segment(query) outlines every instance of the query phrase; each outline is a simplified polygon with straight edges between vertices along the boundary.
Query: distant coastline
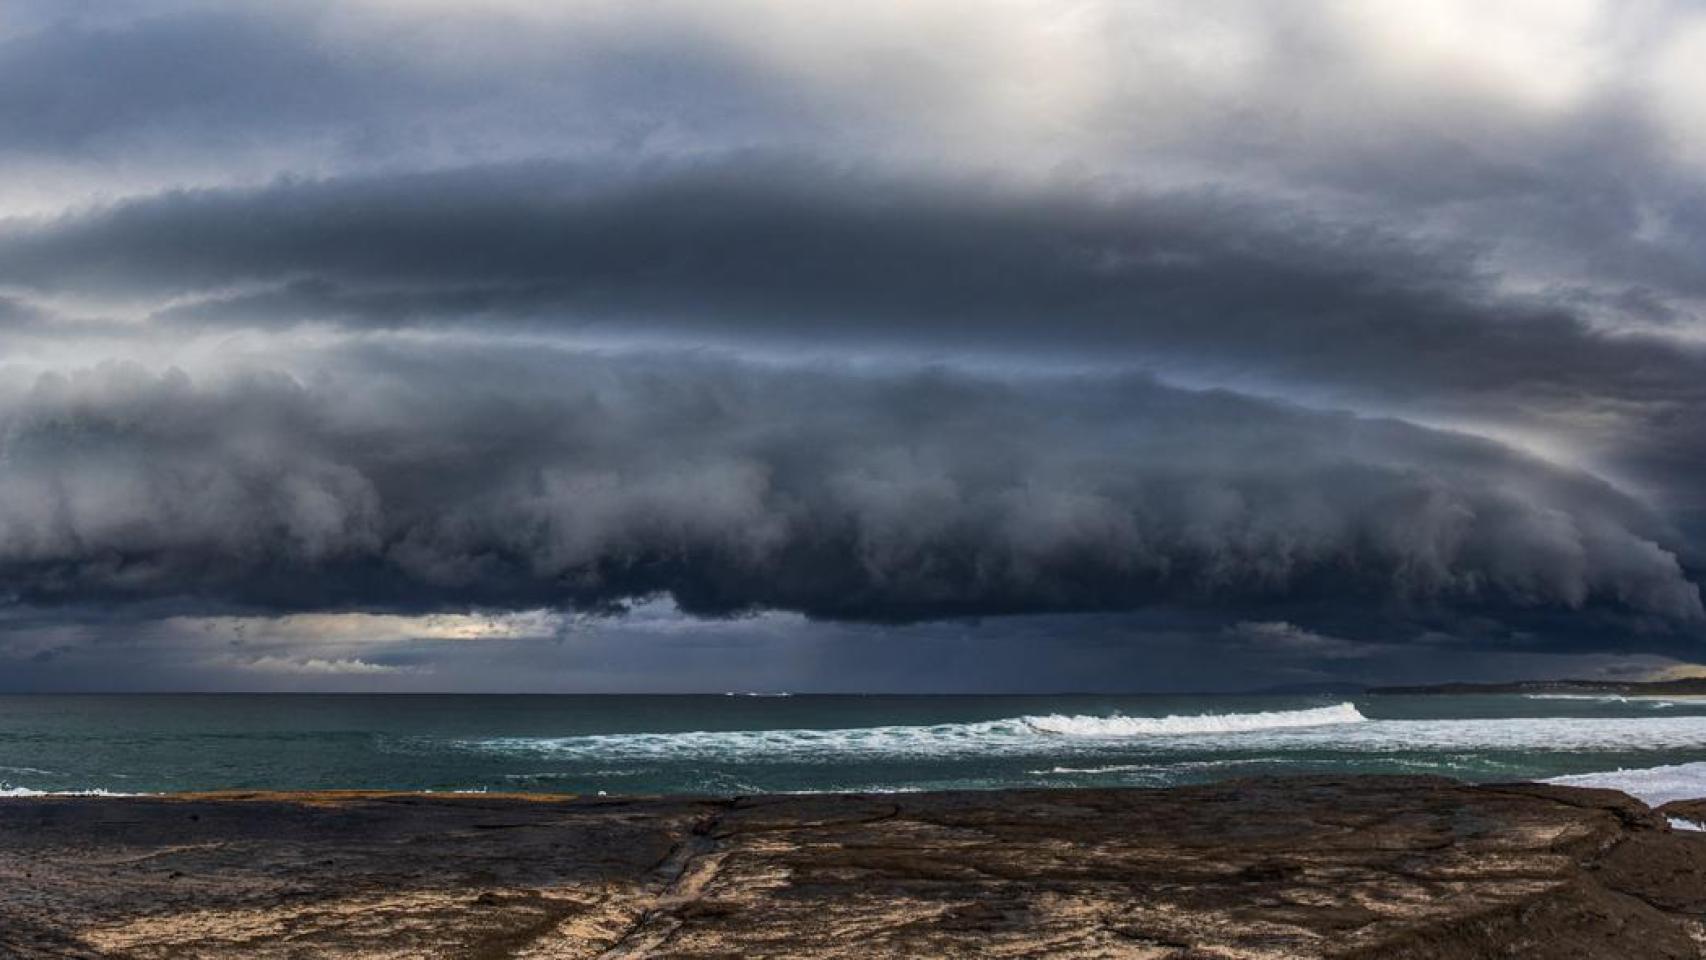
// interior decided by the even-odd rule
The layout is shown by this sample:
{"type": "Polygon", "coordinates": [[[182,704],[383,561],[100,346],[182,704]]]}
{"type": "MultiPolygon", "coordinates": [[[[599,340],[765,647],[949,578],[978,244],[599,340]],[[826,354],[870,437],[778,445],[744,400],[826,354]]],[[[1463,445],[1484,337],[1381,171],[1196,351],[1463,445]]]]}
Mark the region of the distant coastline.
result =
{"type": "Polygon", "coordinates": [[[1706,696],[1706,677],[1657,681],[1621,681],[1573,679],[1520,681],[1501,683],[1477,683],[1457,682],[1427,685],[1372,687],[1367,690],[1369,694],[1399,695],[1512,694],[1559,693],[1642,695],[1661,696],[1706,696]]]}

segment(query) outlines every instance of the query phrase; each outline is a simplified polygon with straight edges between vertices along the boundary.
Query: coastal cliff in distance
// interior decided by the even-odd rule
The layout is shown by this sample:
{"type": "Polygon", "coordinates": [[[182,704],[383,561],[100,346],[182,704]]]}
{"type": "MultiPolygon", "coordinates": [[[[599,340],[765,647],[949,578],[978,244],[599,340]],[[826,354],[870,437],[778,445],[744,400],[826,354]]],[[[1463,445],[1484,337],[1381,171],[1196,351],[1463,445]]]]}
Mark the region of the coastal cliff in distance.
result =
{"type": "Polygon", "coordinates": [[[0,955],[11,960],[411,960],[428,957],[473,960],[999,957],[1156,960],[1472,960],[1657,960],[1706,957],[1706,834],[1687,828],[1706,814],[1694,800],[1652,809],[1618,792],[1532,784],[1474,786],[1427,777],[1304,777],[1249,780],[1167,789],[1044,790],[723,798],[599,798],[328,793],[0,799],[0,955]]]}
{"type": "Polygon", "coordinates": [[[1706,678],[1695,677],[1671,680],[1645,681],[1582,680],[1578,679],[1517,681],[1502,683],[1468,683],[1458,682],[1428,685],[1374,687],[1366,691],[1371,694],[1398,695],[1471,694],[1613,694],[1629,696],[1706,696],[1706,678]]]}

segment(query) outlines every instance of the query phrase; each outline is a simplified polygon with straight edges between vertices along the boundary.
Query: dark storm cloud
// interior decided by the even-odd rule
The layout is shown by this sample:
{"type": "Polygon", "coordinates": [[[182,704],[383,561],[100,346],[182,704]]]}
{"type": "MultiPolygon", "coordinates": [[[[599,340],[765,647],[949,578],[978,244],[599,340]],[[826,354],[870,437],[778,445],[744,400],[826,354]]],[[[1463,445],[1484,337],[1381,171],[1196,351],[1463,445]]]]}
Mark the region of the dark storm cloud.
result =
{"type": "MultiPolygon", "coordinates": [[[[0,24],[0,572],[23,663],[38,655],[79,677],[139,621],[167,624],[136,642],[135,665],[171,645],[172,613],[612,609],[665,593],[694,615],[772,610],[776,631],[848,647],[960,629],[957,619],[897,628],[887,622],[982,616],[1016,649],[1092,625],[1121,664],[1163,647],[1177,663],[1209,650],[1272,666],[1309,659],[1373,677],[1380,663],[1454,661],[1439,649],[1686,652],[1705,624],[1693,578],[1706,564],[1706,360],[1695,331],[1706,296],[1706,130],[1695,107],[1706,20],[1686,5],[1527,7],[1444,0],[1371,12],[1350,4],[961,2],[544,4],[83,2],[19,0],[0,24]],[[73,626],[107,638],[78,648],[73,626]]],[[[359,647],[300,652],[294,633],[264,653],[278,669],[372,671],[359,647]]]]}
{"type": "Polygon", "coordinates": [[[177,301],[154,319],[186,328],[327,324],[363,329],[419,326],[562,330],[833,348],[907,347],[1126,363],[1202,379],[1309,391],[1424,413],[1557,427],[1624,462],[1641,481],[1689,511],[1700,508],[1691,481],[1706,446],[1677,411],[1706,405],[1706,356],[1695,344],[1597,326],[1581,291],[1503,294],[1480,264],[1480,245],[1413,240],[1390,228],[1345,225],[1251,198],[1212,191],[1135,195],[1071,183],[1027,191],[962,181],[888,177],[817,164],[750,156],[743,162],[659,166],[623,175],[557,164],[473,168],[443,173],[283,184],[259,190],[179,192],[0,231],[0,281],[38,290],[177,301]]]}
{"type": "Polygon", "coordinates": [[[1607,485],[1466,437],[1122,379],[1001,385],[940,373],[901,377],[773,369],[702,359],[534,355],[485,350],[370,353],[331,362],[311,381],[258,373],[211,385],[121,366],[42,381],[5,399],[6,483],[0,489],[0,565],[14,600],[34,605],[179,601],[278,609],[606,606],[664,592],[696,614],[779,608],[827,618],[892,619],[1052,611],[1133,609],[1157,603],[1290,608],[1309,603],[1410,617],[1596,610],[1664,633],[1703,619],[1697,589],[1671,552],[1665,525],[1607,485]]]}
{"type": "Polygon", "coordinates": [[[1477,265],[1475,246],[1421,243],[1384,228],[1335,224],[1292,210],[1213,192],[1161,195],[1110,194],[1093,188],[1016,191],[949,181],[900,179],[754,157],[749,160],[623,176],[555,164],[476,168],[438,174],[286,184],[255,191],[177,192],[43,223],[14,223],[0,235],[0,280],[27,287],[131,297],[210,297],[164,311],[161,319],[218,324],[342,323],[356,326],[462,322],[665,330],[777,340],[917,344],[978,349],[1047,348],[1061,354],[1184,359],[1206,369],[1250,369],[1380,385],[1391,393],[1518,390],[1660,399],[1688,396],[1701,371],[1701,351],[1654,338],[1599,333],[1569,310],[1569,297],[1501,297],[1477,265]],[[258,284],[263,290],[220,296],[219,291],[258,284]]]}

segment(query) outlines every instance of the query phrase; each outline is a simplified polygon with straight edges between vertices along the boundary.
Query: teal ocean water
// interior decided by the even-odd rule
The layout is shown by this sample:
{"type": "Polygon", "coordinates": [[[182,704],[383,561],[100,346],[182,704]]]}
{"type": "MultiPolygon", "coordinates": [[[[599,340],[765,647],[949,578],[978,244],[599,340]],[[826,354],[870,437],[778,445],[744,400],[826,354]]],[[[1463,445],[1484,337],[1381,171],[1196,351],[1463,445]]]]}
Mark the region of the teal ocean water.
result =
{"type": "Polygon", "coordinates": [[[176,790],[354,788],[478,791],[737,794],[789,791],[895,791],[968,788],[1173,785],[1251,775],[1335,772],[1437,774],[1479,781],[1559,778],[1621,786],[1653,798],[1706,795],[1706,700],[1535,696],[1014,696],[680,696],[46,695],[0,697],[0,795],[72,792],[144,793],[176,790]]]}

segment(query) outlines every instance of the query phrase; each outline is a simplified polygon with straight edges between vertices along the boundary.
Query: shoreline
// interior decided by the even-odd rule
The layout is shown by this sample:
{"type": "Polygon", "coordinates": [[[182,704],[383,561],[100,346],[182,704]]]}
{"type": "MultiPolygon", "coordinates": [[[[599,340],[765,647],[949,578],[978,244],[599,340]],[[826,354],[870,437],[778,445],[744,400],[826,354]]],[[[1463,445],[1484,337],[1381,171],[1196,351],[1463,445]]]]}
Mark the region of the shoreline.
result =
{"type": "Polygon", "coordinates": [[[1185,958],[1470,958],[1518,950],[1523,957],[1698,957],[1706,909],[1706,834],[1671,829],[1668,817],[1706,821],[1706,799],[1651,808],[1617,791],[1524,783],[1472,785],[1435,777],[1308,776],[1243,780],[1184,787],[785,795],[724,798],[447,794],[382,791],[237,791],[129,797],[20,797],[0,799],[0,955],[19,958],[436,957],[502,958],[1019,956],[1185,958]]]}

